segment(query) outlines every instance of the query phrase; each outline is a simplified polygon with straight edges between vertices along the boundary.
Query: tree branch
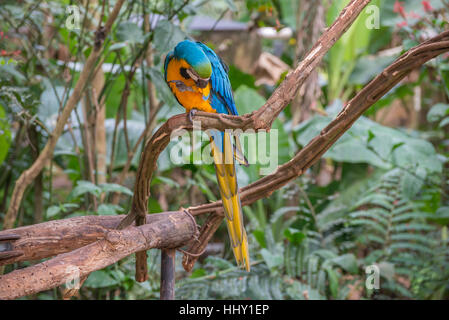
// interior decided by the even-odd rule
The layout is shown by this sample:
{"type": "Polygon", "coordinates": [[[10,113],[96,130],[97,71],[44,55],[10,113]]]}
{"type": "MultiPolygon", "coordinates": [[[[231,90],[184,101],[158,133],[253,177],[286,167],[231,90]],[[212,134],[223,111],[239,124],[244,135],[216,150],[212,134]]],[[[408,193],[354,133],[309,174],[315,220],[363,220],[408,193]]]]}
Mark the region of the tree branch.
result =
{"type": "MultiPolygon", "coordinates": [[[[428,61],[441,54],[449,51],[449,30],[411,49],[400,57],[367,85],[352,99],[347,103],[343,109],[331,123],[327,126],[288,162],[279,167],[273,174],[264,177],[240,190],[242,205],[248,205],[260,199],[267,197],[280,188],[304,173],[309,168],[318,161],[321,157],[352,125],[365,111],[389,91],[413,70],[419,67],[428,61]]],[[[222,200],[186,209],[193,215],[198,215],[213,212],[217,215],[223,215],[222,200]]],[[[186,256],[183,262],[184,268],[190,271],[198,257],[192,256],[186,256]]],[[[214,223],[201,230],[200,239],[203,239],[203,234],[217,229],[220,222],[217,218],[214,223]]],[[[206,244],[195,243],[187,250],[193,253],[198,253],[206,244]]],[[[202,128],[210,128],[206,124],[202,122],[202,128]]],[[[207,242],[210,237],[204,238],[207,242]]]]}
{"type": "MultiPolygon", "coordinates": [[[[3,253],[9,253],[14,252],[21,255],[20,256],[9,258],[0,256],[0,266],[22,261],[30,261],[43,259],[74,250],[98,240],[104,239],[106,235],[110,230],[115,228],[119,221],[123,219],[124,215],[116,215],[112,216],[84,216],[50,221],[42,223],[1,231],[0,232],[0,242],[12,239],[10,235],[16,236],[10,241],[10,247],[3,253]]],[[[149,214],[147,217],[147,223],[154,223],[168,216],[163,214],[149,214]]]]}
{"type": "MultiPolygon", "coordinates": [[[[342,11],[331,27],[321,36],[310,52],[294,71],[290,73],[262,107],[252,113],[241,116],[236,116],[198,112],[195,116],[195,120],[200,122],[203,130],[210,129],[247,129],[262,130],[270,129],[273,122],[279,114],[292,100],[300,87],[327,52],[352,24],[370,0],[352,0],[342,11]]],[[[145,146],[138,169],[131,210],[127,217],[120,223],[119,228],[130,225],[137,215],[145,216],[147,210],[148,199],[150,195],[150,185],[152,174],[156,169],[158,156],[167,146],[173,133],[178,130],[193,130],[192,124],[184,113],[170,118],[153,136],[145,146]]]]}
{"type": "MultiPolygon", "coordinates": [[[[118,261],[135,252],[156,248],[175,248],[183,245],[196,238],[198,232],[195,221],[187,212],[169,212],[161,214],[151,223],[136,227],[130,227],[123,230],[108,229],[103,235],[104,238],[67,253],[61,254],[50,260],[22,269],[16,270],[0,277],[0,299],[13,299],[23,296],[32,294],[58,286],[73,280],[82,279],[92,272],[101,269],[118,261]]],[[[82,217],[81,225],[87,226],[88,217],[82,217]]],[[[78,234],[82,238],[90,239],[88,235],[78,234]]],[[[98,222],[105,223],[104,219],[98,219],[98,222]]],[[[106,218],[108,225],[113,221],[106,218]]],[[[59,228],[65,228],[60,223],[59,228]]],[[[78,232],[83,230],[77,229],[78,232]]]]}

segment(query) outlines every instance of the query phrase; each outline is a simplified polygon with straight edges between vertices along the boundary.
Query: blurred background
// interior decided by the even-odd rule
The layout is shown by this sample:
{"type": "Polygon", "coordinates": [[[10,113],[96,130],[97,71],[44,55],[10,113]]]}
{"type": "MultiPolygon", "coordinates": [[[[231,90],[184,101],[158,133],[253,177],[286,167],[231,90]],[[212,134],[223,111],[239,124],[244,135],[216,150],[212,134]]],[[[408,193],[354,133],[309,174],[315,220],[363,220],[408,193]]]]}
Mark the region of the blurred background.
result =
{"type": "MultiPolygon", "coordinates": [[[[449,146],[449,56],[445,54],[416,69],[366,112],[320,161],[300,177],[269,197],[244,208],[252,262],[251,273],[236,269],[225,226],[220,227],[192,272],[186,274],[181,265],[182,254],[177,253],[176,299],[447,299],[449,295],[449,258],[448,239],[449,207],[448,164],[449,146]]],[[[154,131],[171,116],[184,112],[166,85],[163,76],[164,57],[179,41],[189,38],[202,41],[216,51],[229,66],[229,74],[238,111],[242,115],[261,107],[289,71],[293,70],[327,27],[333,22],[348,0],[127,0],[104,44],[105,48],[94,74],[57,144],[54,155],[26,192],[15,225],[20,226],[82,215],[121,215],[128,211],[141,149],[154,131]]],[[[105,22],[115,0],[64,1],[60,0],[1,0],[0,5],[0,227],[6,212],[15,181],[34,161],[45,145],[94,45],[95,32],[100,21],[105,22]]],[[[449,1],[443,0],[373,0],[302,86],[297,96],[273,124],[278,131],[278,163],[283,164],[320,132],[355,94],[406,50],[448,29],[449,1]]],[[[172,142],[161,156],[151,185],[150,212],[155,213],[219,200],[213,165],[174,164],[169,158],[172,142]]],[[[149,250],[150,280],[143,283],[134,282],[134,255],[91,274],[75,299],[155,299],[159,297],[160,250],[149,250]]],[[[238,169],[239,186],[242,187],[260,178],[261,163],[238,169]]],[[[25,299],[61,299],[60,288],[30,296],[25,299]]],[[[6,266],[6,272],[35,263],[27,262],[6,266]]]]}

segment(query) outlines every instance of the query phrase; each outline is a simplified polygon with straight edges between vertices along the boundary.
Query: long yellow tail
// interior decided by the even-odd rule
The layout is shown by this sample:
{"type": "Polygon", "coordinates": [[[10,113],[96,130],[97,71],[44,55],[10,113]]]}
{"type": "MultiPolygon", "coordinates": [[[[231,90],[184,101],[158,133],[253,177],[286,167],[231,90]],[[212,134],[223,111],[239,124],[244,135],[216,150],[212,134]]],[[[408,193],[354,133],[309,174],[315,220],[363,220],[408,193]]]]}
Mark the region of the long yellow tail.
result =
{"type": "Polygon", "coordinates": [[[250,272],[250,262],[249,258],[247,234],[244,228],[242,209],[238,189],[234,159],[234,149],[232,143],[232,136],[228,133],[224,133],[223,138],[223,153],[211,138],[211,144],[216,170],[216,174],[224,209],[227,226],[233,251],[238,265],[243,267],[250,272]]]}

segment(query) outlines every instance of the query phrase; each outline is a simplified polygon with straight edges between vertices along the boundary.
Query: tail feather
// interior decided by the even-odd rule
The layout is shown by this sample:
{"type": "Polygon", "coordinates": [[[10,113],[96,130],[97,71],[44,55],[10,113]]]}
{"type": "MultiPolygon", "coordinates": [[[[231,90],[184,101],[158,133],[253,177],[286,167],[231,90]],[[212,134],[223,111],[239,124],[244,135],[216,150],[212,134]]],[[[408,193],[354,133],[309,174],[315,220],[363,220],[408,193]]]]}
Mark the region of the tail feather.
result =
{"type": "Polygon", "coordinates": [[[235,168],[234,157],[234,150],[230,133],[224,133],[223,138],[223,151],[218,148],[213,139],[211,139],[211,143],[216,170],[216,174],[225,213],[226,222],[231,243],[236,260],[239,266],[243,266],[249,272],[250,266],[247,235],[243,223],[243,217],[240,199],[238,192],[238,187],[235,168]]]}
{"type": "Polygon", "coordinates": [[[250,166],[249,165],[248,161],[244,155],[241,145],[240,139],[239,136],[235,136],[234,153],[234,157],[240,165],[242,165],[246,167],[250,166]]]}

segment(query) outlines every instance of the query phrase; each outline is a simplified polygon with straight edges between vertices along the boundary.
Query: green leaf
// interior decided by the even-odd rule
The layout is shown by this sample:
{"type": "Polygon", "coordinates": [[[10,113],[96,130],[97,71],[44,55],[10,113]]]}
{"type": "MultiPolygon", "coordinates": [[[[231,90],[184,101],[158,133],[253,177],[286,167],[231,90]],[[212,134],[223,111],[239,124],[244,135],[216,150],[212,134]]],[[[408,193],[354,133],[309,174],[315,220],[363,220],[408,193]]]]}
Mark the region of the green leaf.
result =
{"type": "Polygon", "coordinates": [[[4,161],[8,153],[9,148],[11,143],[11,135],[9,123],[2,105],[0,105],[0,164],[4,161]]]}
{"type": "Polygon", "coordinates": [[[122,48],[127,47],[127,44],[123,42],[118,42],[120,43],[115,43],[110,46],[109,49],[111,51],[122,49],[122,48]]]}
{"type": "Polygon", "coordinates": [[[101,191],[107,193],[112,192],[116,192],[125,194],[131,196],[133,195],[133,192],[128,188],[124,186],[118,184],[112,183],[107,183],[103,184],[98,185],[101,189],[101,191]]]}
{"type": "Polygon", "coordinates": [[[84,284],[85,287],[96,288],[102,288],[116,286],[119,282],[108,274],[108,272],[101,270],[91,273],[87,279],[84,284]]]}
{"type": "MultiPolygon", "coordinates": [[[[12,77],[9,76],[13,76],[15,80],[19,82],[23,82],[27,80],[25,76],[20,72],[18,71],[14,65],[8,62],[8,63],[1,65],[0,66],[0,79],[4,78],[8,80],[12,77]]],[[[3,58],[2,61],[4,61],[3,58]]]]}
{"type": "Polygon", "coordinates": [[[120,213],[124,211],[120,206],[112,204],[100,204],[97,210],[98,215],[115,215],[120,213]]]}
{"type": "MultiPolygon", "coordinates": [[[[365,117],[360,117],[346,133],[325,153],[324,157],[343,162],[354,163],[366,163],[381,168],[388,169],[394,166],[399,166],[404,168],[420,166],[429,173],[433,172],[441,174],[442,164],[432,144],[425,140],[416,138],[399,130],[383,126],[365,117]]],[[[304,146],[310,142],[315,136],[319,135],[322,129],[333,120],[332,117],[315,116],[295,128],[297,142],[304,146]]]]}
{"type": "Polygon", "coordinates": [[[364,85],[366,84],[383,71],[385,67],[389,66],[395,59],[395,57],[389,56],[375,57],[371,56],[367,56],[361,58],[357,60],[354,70],[348,80],[348,83],[353,84],[359,84],[364,85]]]}
{"type": "Polygon", "coordinates": [[[260,252],[265,262],[270,269],[273,269],[282,265],[283,263],[283,259],[282,255],[278,254],[273,254],[265,248],[260,251],[260,252]]]}
{"type": "Polygon", "coordinates": [[[245,85],[250,88],[255,89],[256,89],[254,76],[243,72],[233,65],[229,65],[229,71],[228,73],[231,84],[233,91],[236,91],[240,86],[245,85]]]}
{"type": "Polygon", "coordinates": [[[190,278],[194,279],[195,278],[199,278],[205,276],[207,274],[205,269],[199,268],[195,270],[194,270],[191,275],[190,278]]]}
{"type": "Polygon", "coordinates": [[[61,212],[61,207],[58,205],[53,205],[48,208],[46,212],[46,216],[47,218],[51,218],[55,216],[61,212]]]}
{"type": "Polygon", "coordinates": [[[144,39],[144,35],[142,30],[141,29],[137,24],[127,21],[126,22],[120,23],[117,29],[116,36],[119,42],[126,42],[134,44],[135,43],[143,43],[144,39]]]}
{"type": "Polygon", "coordinates": [[[344,270],[351,273],[357,273],[358,269],[357,260],[353,253],[349,253],[337,257],[332,259],[331,262],[332,262],[340,267],[344,270]]]}
{"type": "Polygon", "coordinates": [[[337,298],[338,294],[339,284],[338,279],[338,275],[336,271],[330,268],[326,268],[327,276],[328,274],[329,287],[331,294],[334,298],[337,298]]]}
{"type": "Polygon", "coordinates": [[[267,247],[266,244],[265,235],[264,231],[260,230],[255,230],[252,232],[257,241],[262,248],[266,248],[267,247]]]}
{"type": "Polygon", "coordinates": [[[402,191],[405,196],[409,199],[414,198],[423,187],[426,176],[426,171],[423,167],[419,167],[413,172],[403,171],[403,176],[401,181],[402,191]]]}
{"type": "Polygon", "coordinates": [[[241,85],[234,93],[234,97],[237,109],[240,115],[253,112],[258,109],[266,103],[266,99],[259,94],[256,90],[249,87],[245,85],[241,85]]]}
{"type": "Polygon", "coordinates": [[[150,213],[159,213],[163,211],[160,205],[157,200],[152,197],[150,197],[148,201],[148,209],[150,213]]]}
{"type": "Polygon", "coordinates": [[[436,216],[439,218],[449,218],[449,207],[445,206],[443,207],[438,208],[436,212],[436,216]]]}
{"type": "Polygon", "coordinates": [[[441,122],[440,121],[439,127],[442,128],[446,126],[448,123],[449,125],[449,117],[444,118],[441,122]]]}
{"type": "Polygon", "coordinates": [[[435,214],[435,218],[430,218],[430,220],[435,222],[442,226],[446,226],[449,222],[449,207],[443,206],[445,207],[442,207],[438,208],[435,214]]]}
{"type": "Polygon", "coordinates": [[[205,262],[206,264],[214,266],[216,269],[220,270],[224,270],[229,269],[234,267],[234,265],[230,262],[229,261],[219,257],[213,256],[208,256],[205,260],[205,262]]]}
{"type": "MultiPolygon", "coordinates": [[[[348,79],[352,72],[356,64],[357,58],[362,54],[366,52],[369,46],[371,37],[375,30],[371,28],[367,28],[366,24],[369,20],[371,15],[367,13],[367,8],[365,8],[349,29],[344,34],[334,45],[328,53],[329,59],[329,83],[328,88],[331,101],[339,97],[345,86],[348,82],[348,79]]],[[[349,2],[349,0],[341,0],[337,1],[332,1],[330,7],[327,12],[326,23],[330,26],[334,21],[338,15],[349,2]]],[[[379,6],[379,1],[371,1],[371,4],[379,6]]]]}
{"type": "Polygon", "coordinates": [[[87,193],[89,193],[97,197],[99,197],[102,191],[99,187],[92,183],[88,181],[86,181],[80,180],[79,182],[78,180],[76,187],[72,190],[71,195],[72,198],[76,198],[87,193]]]}
{"type": "Polygon", "coordinates": [[[167,20],[160,20],[154,30],[154,37],[152,43],[157,51],[161,54],[166,54],[168,51],[173,50],[177,43],[186,39],[186,35],[180,28],[176,26],[171,22],[167,20]]]}
{"type": "Polygon", "coordinates": [[[441,120],[441,119],[449,114],[449,104],[438,103],[431,107],[428,113],[427,114],[427,120],[430,122],[435,122],[441,120]]]}
{"type": "Polygon", "coordinates": [[[305,236],[305,234],[301,232],[296,229],[290,228],[289,228],[284,231],[284,236],[292,243],[296,245],[299,245],[304,240],[305,236]]]}

